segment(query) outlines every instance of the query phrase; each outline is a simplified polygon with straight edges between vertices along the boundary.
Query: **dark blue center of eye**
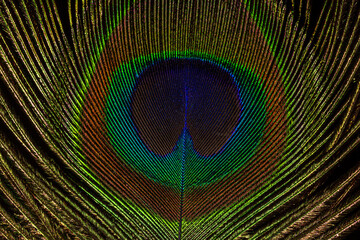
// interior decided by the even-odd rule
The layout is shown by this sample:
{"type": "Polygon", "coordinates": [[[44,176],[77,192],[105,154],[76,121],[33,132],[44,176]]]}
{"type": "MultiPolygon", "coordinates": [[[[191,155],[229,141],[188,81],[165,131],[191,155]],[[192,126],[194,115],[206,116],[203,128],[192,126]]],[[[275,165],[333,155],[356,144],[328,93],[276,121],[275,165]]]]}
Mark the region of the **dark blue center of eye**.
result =
{"type": "Polygon", "coordinates": [[[241,103],[234,77],[227,71],[221,67],[210,62],[197,59],[177,59],[176,58],[157,62],[144,70],[137,80],[137,84],[132,96],[131,103],[132,118],[139,135],[149,150],[156,154],[165,155],[172,152],[182,133],[187,130],[193,141],[194,148],[200,155],[205,156],[216,154],[221,149],[231,136],[239,122],[241,110],[241,103]]]}

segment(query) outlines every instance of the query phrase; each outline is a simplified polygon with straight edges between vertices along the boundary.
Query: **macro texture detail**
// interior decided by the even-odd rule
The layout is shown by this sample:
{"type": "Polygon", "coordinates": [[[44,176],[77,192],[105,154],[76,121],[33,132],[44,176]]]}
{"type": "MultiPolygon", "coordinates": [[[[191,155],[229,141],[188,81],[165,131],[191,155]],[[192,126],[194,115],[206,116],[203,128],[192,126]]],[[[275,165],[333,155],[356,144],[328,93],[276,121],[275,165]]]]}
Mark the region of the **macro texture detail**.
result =
{"type": "Polygon", "coordinates": [[[292,0],[160,0],[0,0],[0,239],[281,239],[356,239],[360,233],[360,1],[292,0]]]}

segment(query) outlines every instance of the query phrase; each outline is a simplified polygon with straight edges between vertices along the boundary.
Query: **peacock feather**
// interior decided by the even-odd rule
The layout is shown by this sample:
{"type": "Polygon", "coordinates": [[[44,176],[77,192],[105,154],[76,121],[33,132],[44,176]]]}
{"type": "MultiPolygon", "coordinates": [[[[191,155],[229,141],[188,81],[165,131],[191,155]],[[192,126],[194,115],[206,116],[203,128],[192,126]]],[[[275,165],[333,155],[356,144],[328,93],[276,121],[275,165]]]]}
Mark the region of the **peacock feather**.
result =
{"type": "Polygon", "coordinates": [[[189,0],[183,1],[151,0],[0,0],[0,239],[346,239],[355,239],[360,236],[360,99],[360,6],[357,0],[336,1],[300,0],[189,0]]]}

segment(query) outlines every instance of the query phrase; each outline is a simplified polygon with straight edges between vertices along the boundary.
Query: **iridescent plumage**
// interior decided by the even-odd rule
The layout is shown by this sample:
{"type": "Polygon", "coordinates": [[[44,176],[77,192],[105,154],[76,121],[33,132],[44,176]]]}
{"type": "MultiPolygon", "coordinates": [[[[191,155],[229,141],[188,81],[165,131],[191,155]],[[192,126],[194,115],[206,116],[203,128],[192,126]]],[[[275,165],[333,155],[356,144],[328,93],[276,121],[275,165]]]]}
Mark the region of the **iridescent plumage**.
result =
{"type": "Polygon", "coordinates": [[[333,239],[357,236],[360,228],[359,192],[360,164],[359,157],[360,111],[360,7],[357,1],[275,1],[215,0],[164,1],[128,0],[60,1],[42,0],[20,1],[0,0],[0,161],[0,238],[9,239],[305,239],[333,239]]]}

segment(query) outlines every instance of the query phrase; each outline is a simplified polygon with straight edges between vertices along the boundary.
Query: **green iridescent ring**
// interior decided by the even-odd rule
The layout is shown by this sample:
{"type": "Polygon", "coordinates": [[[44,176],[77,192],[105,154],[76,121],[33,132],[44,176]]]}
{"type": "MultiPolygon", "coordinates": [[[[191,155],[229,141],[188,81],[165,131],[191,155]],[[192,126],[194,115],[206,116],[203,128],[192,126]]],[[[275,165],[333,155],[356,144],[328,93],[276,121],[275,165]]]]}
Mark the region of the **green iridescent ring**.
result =
{"type": "MultiPolygon", "coordinates": [[[[131,116],[131,97],[136,87],[137,81],[143,71],[158,62],[166,61],[167,59],[161,57],[167,54],[150,56],[137,58],[126,64],[121,64],[112,77],[106,104],[106,118],[108,133],[110,137],[110,141],[119,158],[135,169],[156,182],[173,187],[179,187],[181,174],[186,174],[185,187],[205,185],[215,181],[238,169],[254,155],[263,133],[266,116],[265,99],[260,82],[257,76],[248,69],[228,62],[220,62],[213,58],[206,58],[200,54],[190,59],[199,59],[226,70],[230,73],[238,90],[241,103],[241,113],[239,121],[232,134],[220,151],[210,156],[203,156],[194,149],[191,135],[185,130],[180,134],[177,142],[172,152],[165,155],[157,154],[150,150],[141,138],[131,116]],[[143,61],[149,58],[153,61],[143,61]]],[[[176,57],[176,59],[183,59],[186,57],[176,57]]]]}

